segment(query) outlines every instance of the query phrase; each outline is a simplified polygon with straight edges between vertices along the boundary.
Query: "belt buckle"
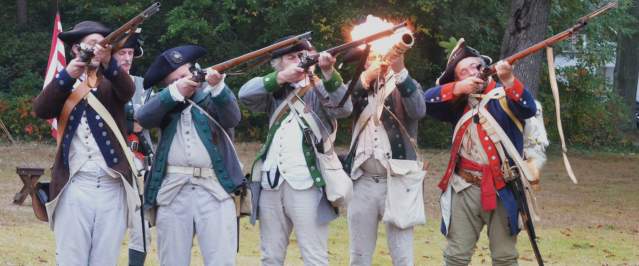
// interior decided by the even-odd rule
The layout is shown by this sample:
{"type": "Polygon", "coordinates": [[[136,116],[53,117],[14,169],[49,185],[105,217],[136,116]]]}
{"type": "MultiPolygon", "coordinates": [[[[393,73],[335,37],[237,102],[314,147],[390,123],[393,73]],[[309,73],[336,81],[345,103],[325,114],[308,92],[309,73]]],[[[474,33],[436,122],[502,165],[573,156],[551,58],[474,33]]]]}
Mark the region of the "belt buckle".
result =
{"type": "Polygon", "coordinates": [[[202,177],[202,169],[200,168],[193,168],[193,177],[202,177]]]}
{"type": "Polygon", "coordinates": [[[371,176],[370,178],[376,183],[381,183],[379,182],[385,181],[386,177],[384,176],[371,176]]]}

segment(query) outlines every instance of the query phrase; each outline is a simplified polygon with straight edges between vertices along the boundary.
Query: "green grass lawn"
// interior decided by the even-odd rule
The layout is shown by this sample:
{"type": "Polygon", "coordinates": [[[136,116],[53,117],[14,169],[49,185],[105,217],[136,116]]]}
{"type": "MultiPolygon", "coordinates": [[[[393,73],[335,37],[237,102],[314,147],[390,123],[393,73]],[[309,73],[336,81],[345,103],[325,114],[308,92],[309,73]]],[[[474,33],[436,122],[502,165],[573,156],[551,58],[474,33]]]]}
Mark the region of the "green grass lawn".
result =
{"type": "MultiPolygon", "coordinates": [[[[540,249],[547,265],[639,265],[639,183],[639,156],[605,155],[597,156],[589,155],[571,157],[580,182],[577,186],[570,184],[563,171],[560,157],[552,156],[544,174],[541,192],[537,194],[541,208],[542,221],[537,224],[540,249]]],[[[22,185],[15,173],[15,166],[24,165],[46,167],[52,159],[53,147],[49,145],[33,144],[24,144],[20,146],[0,146],[0,265],[55,265],[55,244],[52,233],[47,224],[37,221],[33,215],[28,197],[23,206],[16,206],[11,203],[14,194],[22,185]]],[[[424,155],[431,158],[432,169],[426,181],[426,207],[428,224],[416,227],[414,241],[415,265],[442,265],[442,250],[447,242],[439,232],[439,217],[436,184],[447,156],[440,151],[424,151],[424,155]]],[[[330,224],[329,248],[330,264],[335,265],[348,265],[348,229],[345,217],[341,217],[330,224]]],[[[259,228],[249,224],[247,219],[241,219],[240,251],[237,257],[238,265],[258,265],[260,257],[259,246],[259,228]]],[[[380,227],[373,265],[391,265],[383,227],[380,227]]],[[[526,234],[519,234],[518,247],[521,265],[536,265],[526,234]]],[[[490,265],[490,254],[485,232],[477,246],[472,265],[490,265]]],[[[294,235],[287,253],[286,265],[303,265],[294,235]]],[[[258,145],[248,144],[239,147],[244,163],[248,163],[258,145]]],[[[147,265],[159,265],[154,238],[147,265]]],[[[203,265],[197,245],[193,249],[192,265],[203,265]]],[[[123,242],[119,265],[127,265],[127,245],[123,242]]]]}
{"type": "MultiPolygon", "coordinates": [[[[636,232],[620,230],[607,226],[598,228],[576,227],[571,229],[551,228],[540,228],[538,233],[540,237],[539,244],[547,265],[635,265],[639,263],[639,239],[636,232]]],[[[55,244],[52,233],[44,223],[29,223],[22,225],[3,225],[0,229],[0,261],[0,265],[53,265],[55,261],[55,244]]],[[[442,250],[445,245],[445,238],[438,232],[439,224],[433,218],[426,225],[417,227],[415,231],[414,248],[416,265],[442,265],[442,250]]],[[[346,220],[343,216],[330,225],[329,247],[330,263],[334,265],[348,265],[348,234],[346,220]]],[[[258,265],[260,257],[259,246],[259,231],[257,226],[250,225],[246,219],[242,219],[240,243],[240,251],[237,257],[238,265],[258,265]]],[[[392,265],[386,243],[384,230],[380,227],[373,265],[392,265]]],[[[483,233],[473,259],[473,265],[490,265],[490,256],[487,239],[483,233]]],[[[526,234],[521,234],[518,243],[521,265],[536,265],[526,234]]],[[[286,265],[303,265],[300,253],[293,235],[288,251],[286,265]]],[[[159,265],[156,250],[156,244],[153,240],[151,253],[147,260],[149,265],[159,265]]],[[[203,265],[197,245],[193,249],[192,265],[203,265]]],[[[123,242],[119,265],[127,265],[127,245],[123,242]]],[[[25,207],[19,207],[18,212],[31,212],[25,207]]],[[[151,230],[155,238],[155,229],[151,230]]]]}

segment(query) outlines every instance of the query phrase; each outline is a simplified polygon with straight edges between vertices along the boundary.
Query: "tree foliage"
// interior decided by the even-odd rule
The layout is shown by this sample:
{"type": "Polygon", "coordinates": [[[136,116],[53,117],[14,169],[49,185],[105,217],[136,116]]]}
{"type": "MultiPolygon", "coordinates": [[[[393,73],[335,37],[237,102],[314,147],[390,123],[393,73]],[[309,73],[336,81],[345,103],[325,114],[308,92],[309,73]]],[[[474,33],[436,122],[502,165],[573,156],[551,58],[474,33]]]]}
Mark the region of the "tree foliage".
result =
{"type": "MultiPolygon", "coordinates": [[[[472,46],[495,59],[499,57],[501,43],[508,19],[509,5],[507,1],[491,0],[381,0],[373,1],[355,0],[349,1],[327,0],[162,0],[161,11],[143,24],[144,57],[135,61],[132,74],[143,75],[147,67],[162,50],[178,45],[190,43],[207,47],[208,53],[200,64],[211,65],[267,45],[284,36],[313,30],[313,43],[320,51],[349,40],[348,31],[370,14],[396,21],[410,20],[415,31],[416,45],[407,54],[406,63],[410,72],[426,89],[433,86],[445,64],[448,52],[446,44],[462,37],[472,46]]],[[[19,99],[31,99],[41,90],[49,50],[55,1],[27,1],[27,27],[17,27],[17,5],[15,0],[1,0],[4,11],[0,16],[0,32],[4,36],[0,53],[0,103],[7,103],[19,99]]],[[[586,28],[588,49],[579,49],[579,67],[594,69],[613,59],[615,34],[628,34],[636,29],[636,18],[628,17],[625,7],[597,19],[586,28]]],[[[97,20],[115,28],[146,7],[151,1],[123,0],[113,1],[77,0],[73,1],[60,1],[58,7],[65,31],[81,20],[97,20]]],[[[554,34],[573,24],[576,19],[602,3],[598,0],[563,0],[552,2],[549,32],[554,34]]],[[[449,142],[451,127],[428,118],[420,122],[420,145],[431,147],[446,147],[449,142]]],[[[267,122],[264,115],[253,114],[243,109],[243,122],[237,130],[239,139],[262,140],[267,122]]],[[[37,138],[24,134],[24,126],[15,110],[5,108],[0,117],[18,124],[11,127],[14,133],[25,139],[48,139],[46,129],[37,138]]],[[[249,70],[242,76],[228,76],[227,82],[235,91],[250,78],[268,72],[265,66],[249,70]]],[[[347,121],[341,123],[340,141],[345,141],[349,137],[345,130],[350,127],[347,121]]],[[[35,120],[30,123],[40,123],[38,128],[46,128],[46,122],[35,120]]],[[[597,72],[589,72],[588,78],[598,76],[597,72]]],[[[548,91],[545,81],[539,91],[548,91]]],[[[574,142],[586,143],[581,137],[574,142]]],[[[622,1],[622,6],[627,6],[630,1],[622,1]]],[[[593,82],[592,88],[601,85],[593,82]]],[[[596,101],[591,104],[603,104],[596,101]]]]}

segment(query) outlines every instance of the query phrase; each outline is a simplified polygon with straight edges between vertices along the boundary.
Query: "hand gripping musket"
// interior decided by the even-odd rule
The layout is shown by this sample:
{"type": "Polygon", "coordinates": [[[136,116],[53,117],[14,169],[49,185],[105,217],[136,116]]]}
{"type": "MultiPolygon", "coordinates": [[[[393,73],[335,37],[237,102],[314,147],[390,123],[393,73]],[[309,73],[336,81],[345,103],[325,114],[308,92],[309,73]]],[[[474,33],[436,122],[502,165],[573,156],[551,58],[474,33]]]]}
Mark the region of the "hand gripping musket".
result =
{"type": "MultiPolygon", "coordinates": [[[[587,25],[591,19],[618,6],[616,2],[610,2],[591,13],[577,20],[576,24],[568,29],[560,33],[546,39],[524,50],[503,59],[505,61],[512,65],[519,60],[546,48],[549,53],[549,68],[551,75],[551,85],[555,99],[558,128],[561,138],[564,161],[568,174],[572,181],[576,184],[577,180],[567,159],[566,152],[565,141],[563,137],[563,132],[559,115],[559,102],[556,82],[554,79],[554,65],[552,62],[551,46],[572,36],[587,25]]],[[[523,177],[520,173],[516,179],[508,184],[513,190],[513,191],[520,213],[524,227],[527,232],[538,265],[544,265],[537,243],[537,238],[533,223],[533,217],[529,207],[530,199],[526,198],[529,194],[526,193],[527,188],[522,180],[523,177]]],[[[484,80],[488,80],[488,78],[496,73],[495,64],[483,68],[479,77],[484,80]]]]}
{"type": "MultiPolygon", "coordinates": [[[[396,25],[389,29],[381,31],[363,38],[356,40],[328,49],[324,51],[332,55],[332,56],[336,56],[348,51],[349,50],[369,43],[379,39],[385,37],[392,35],[395,31],[401,28],[407,27],[408,23],[407,21],[401,23],[396,25]]],[[[318,64],[319,54],[312,55],[303,57],[299,65],[300,68],[308,69],[313,65],[318,64]]]]}
{"type": "MultiPolygon", "coordinates": [[[[142,12],[111,33],[98,43],[101,46],[115,44],[114,51],[121,49],[121,48],[127,40],[144,21],[159,11],[160,3],[156,2],[147,8],[142,12]]],[[[87,81],[90,87],[97,87],[101,79],[97,75],[97,69],[87,69],[87,81]]],[[[94,54],[93,47],[86,47],[80,46],[80,60],[84,62],[88,62],[93,58],[94,54]]],[[[140,211],[141,227],[142,231],[144,252],[147,253],[145,224],[143,204],[142,202],[140,211]]],[[[138,190],[140,201],[143,202],[143,189],[142,185],[143,181],[139,182],[140,173],[139,169],[130,169],[136,174],[137,178],[133,177],[134,181],[138,190]]],[[[145,169],[145,177],[150,171],[150,169],[145,169]]]]}
{"type": "MultiPolygon", "coordinates": [[[[217,71],[221,73],[227,70],[244,63],[264,56],[269,54],[279,49],[295,45],[303,41],[310,40],[311,36],[311,31],[298,35],[268,46],[228,60],[210,67],[209,68],[217,71]]],[[[190,69],[193,76],[191,80],[198,82],[204,82],[206,74],[206,69],[202,69],[197,65],[193,65],[190,69]]]]}
{"type": "MultiPolygon", "coordinates": [[[[390,63],[403,54],[414,45],[414,37],[411,33],[407,31],[406,33],[402,33],[399,40],[382,59],[381,69],[380,76],[384,77],[390,63]]],[[[342,107],[351,95],[357,81],[361,74],[364,70],[364,66],[366,62],[369,53],[370,47],[367,45],[366,49],[360,54],[357,54],[361,57],[352,79],[348,86],[347,91],[340,101],[337,106],[342,107]]]]}
{"type": "MultiPolygon", "coordinates": [[[[197,64],[195,64],[190,67],[190,71],[192,75],[191,80],[197,82],[204,82],[207,74],[207,69],[215,70],[220,73],[222,73],[227,70],[252,60],[266,56],[279,49],[295,45],[301,42],[310,40],[311,36],[311,31],[299,35],[291,37],[287,39],[268,46],[228,60],[210,67],[203,69],[197,64]]],[[[240,197],[247,191],[241,190],[235,193],[233,197],[236,208],[236,215],[237,235],[238,241],[236,247],[236,251],[239,252],[240,222],[240,203],[241,205],[240,197]]],[[[217,124],[218,123],[203,110],[199,110],[212,121],[217,124]]],[[[202,108],[190,100],[186,100],[197,108],[202,108]]],[[[222,126],[218,124],[218,126],[222,131],[222,126]]],[[[235,148],[232,144],[232,148],[235,152],[235,148]]],[[[232,143],[232,140],[228,140],[232,143]]]]}
{"type": "MultiPolygon", "coordinates": [[[[119,50],[125,43],[129,36],[134,33],[138,26],[151,16],[158,12],[161,4],[157,2],[151,5],[142,12],[111,33],[98,43],[100,46],[104,47],[107,45],[115,44],[113,51],[119,50]]],[[[93,47],[88,47],[81,43],[79,54],[80,60],[87,63],[94,57],[94,51],[93,47]]],[[[97,75],[97,69],[88,68],[87,71],[88,82],[90,87],[97,87],[101,79],[97,75]]]]}
{"type": "MultiPolygon", "coordinates": [[[[151,16],[158,12],[160,7],[160,3],[156,2],[147,8],[142,12],[111,33],[102,40],[97,43],[103,47],[110,44],[116,44],[115,51],[119,50],[126,41],[130,35],[129,34],[133,33],[137,27],[143,23],[147,19],[151,16]]],[[[92,59],[94,55],[94,51],[92,47],[81,47],[80,52],[80,59],[84,62],[88,62],[92,59]]]]}
{"type": "MultiPolygon", "coordinates": [[[[381,31],[363,38],[349,42],[343,44],[338,46],[333,47],[324,51],[334,56],[342,54],[354,48],[356,48],[362,45],[367,45],[376,40],[392,35],[397,30],[408,26],[408,22],[405,21],[401,23],[396,25],[389,29],[381,31]]],[[[320,53],[302,57],[299,66],[307,71],[312,65],[316,65],[319,59],[319,54],[320,53]]],[[[337,106],[344,106],[344,104],[352,92],[354,88],[353,82],[351,82],[346,93],[342,99],[337,106]]],[[[355,77],[359,76],[363,70],[363,67],[358,67],[355,72],[355,77]]],[[[368,47],[366,50],[366,54],[368,54],[368,47]]],[[[412,34],[410,37],[412,42],[412,34]]]]}

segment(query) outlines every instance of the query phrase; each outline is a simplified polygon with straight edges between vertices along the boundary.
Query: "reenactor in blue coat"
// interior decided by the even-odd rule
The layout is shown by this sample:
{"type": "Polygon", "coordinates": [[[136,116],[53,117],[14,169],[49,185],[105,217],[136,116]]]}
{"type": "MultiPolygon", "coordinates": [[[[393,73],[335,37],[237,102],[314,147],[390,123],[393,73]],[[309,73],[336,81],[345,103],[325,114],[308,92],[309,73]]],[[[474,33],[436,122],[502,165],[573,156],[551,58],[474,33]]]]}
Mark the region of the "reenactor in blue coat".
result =
{"type": "Polygon", "coordinates": [[[491,63],[491,59],[466,46],[462,38],[451,53],[445,70],[437,81],[437,86],[426,91],[424,98],[427,105],[427,114],[437,119],[455,124],[450,160],[439,187],[444,192],[441,197],[442,219],[441,229],[448,241],[444,254],[445,265],[469,265],[476,243],[484,226],[488,226],[488,235],[493,265],[517,265],[518,253],[515,246],[519,227],[519,212],[513,190],[507,185],[515,179],[513,158],[505,152],[504,143],[493,141],[495,137],[510,141],[522,156],[524,143],[522,135],[524,120],[535,115],[536,105],[533,96],[512,73],[512,66],[502,60],[496,64],[496,70],[500,83],[493,80],[484,81],[478,77],[482,69],[491,63]],[[502,128],[506,136],[499,136],[494,127],[502,128]],[[490,121],[497,121],[493,125],[490,121]]]}
{"type": "Polygon", "coordinates": [[[36,115],[43,119],[58,118],[59,143],[51,173],[50,193],[48,199],[40,199],[45,202],[49,223],[54,232],[56,243],[56,261],[58,265],[116,265],[122,241],[125,235],[126,228],[140,222],[134,214],[136,209],[140,208],[140,201],[134,190],[134,178],[122,144],[118,140],[118,135],[124,135],[125,113],[125,105],[131,98],[135,89],[133,81],[112,56],[111,46],[103,47],[98,44],[112,31],[100,23],[92,21],[84,21],[75,25],[73,29],[59,34],[59,38],[70,46],[74,57],[64,69],[58,73],[55,77],[34,100],[33,109],[36,115]],[[96,68],[103,74],[104,78],[99,84],[91,84],[86,73],[89,66],[96,68]],[[88,62],[83,62],[80,57],[81,47],[93,47],[95,56],[88,62]],[[102,106],[89,101],[89,96],[96,99],[102,106]],[[80,99],[74,105],[66,103],[73,103],[72,99],[80,99]],[[70,110],[64,106],[73,106],[70,110]],[[60,121],[67,120],[66,125],[60,121]]]}
{"type": "Polygon", "coordinates": [[[205,82],[193,82],[189,68],[206,53],[204,48],[192,45],[185,45],[166,50],[157,57],[144,76],[144,88],[155,86],[163,88],[137,111],[136,120],[145,128],[161,128],[161,134],[150,176],[146,183],[144,199],[145,209],[150,210],[149,220],[156,225],[159,258],[161,265],[190,265],[193,235],[197,235],[205,265],[234,265],[237,242],[236,208],[231,195],[246,183],[238,160],[233,149],[232,140],[227,136],[239,122],[241,117],[239,106],[233,92],[224,84],[224,76],[212,70],[207,73],[205,82]]]}

